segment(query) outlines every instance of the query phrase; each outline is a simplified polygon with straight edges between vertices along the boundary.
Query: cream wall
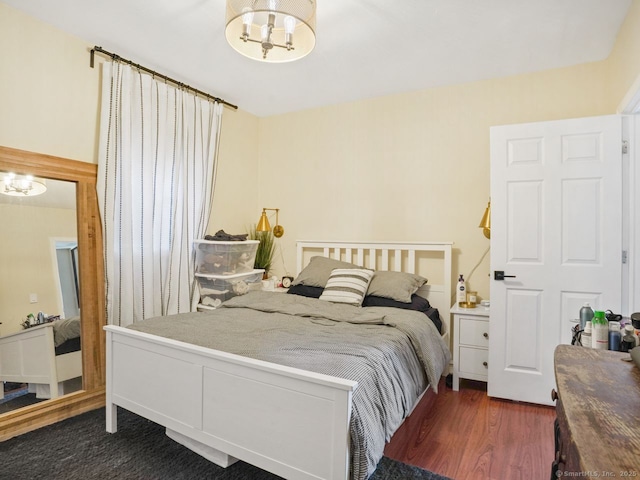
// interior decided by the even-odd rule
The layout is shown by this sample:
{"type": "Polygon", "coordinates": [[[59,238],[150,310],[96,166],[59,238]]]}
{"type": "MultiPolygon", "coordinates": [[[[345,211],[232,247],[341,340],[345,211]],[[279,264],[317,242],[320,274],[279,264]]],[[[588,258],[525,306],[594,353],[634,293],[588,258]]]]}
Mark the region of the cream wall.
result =
{"type": "Polygon", "coordinates": [[[258,118],[241,110],[233,110],[226,108],[223,115],[220,149],[216,182],[211,215],[207,233],[213,234],[222,228],[228,233],[246,233],[248,225],[257,222],[260,212],[258,198],[259,189],[258,164],[258,118]]]}
{"type": "Polygon", "coordinates": [[[470,287],[487,299],[489,294],[489,255],[485,257],[473,275],[469,276],[489,246],[478,225],[489,197],[489,130],[491,126],[615,113],[616,108],[640,71],[640,2],[635,0],[611,56],[605,61],[537,73],[395,95],[260,119],[260,184],[268,186],[260,191],[261,206],[276,206],[282,209],[280,219],[287,232],[280,242],[286,265],[276,264],[276,274],[295,271],[295,239],[321,239],[454,241],[454,274],[464,273],[470,287]]]}
{"type": "MultiPolygon", "coordinates": [[[[48,25],[0,2],[0,57],[2,64],[0,71],[0,145],[48,154],[97,164],[99,106],[100,102],[100,63],[104,58],[96,54],[96,68],[89,68],[89,52],[93,45],[48,25]]],[[[223,115],[218,182],[218,191],[214,200],[211,230],[216,227],[237,230],[245,225],[258,209],[257,167],[258,125],[256,116],[225,107],[223,115]]]]}
{"type": "Polygon", "coordinates": [[[605,62],[607,70],[607,80],[611,102],[618,106],[625,107],[620,103],[632,87],[636,88],[640,85],[636,82],[640,75],[640,0],[633,0],[632,4],[626,17],[623,25],[619,33],[614,47],[611,53],[605,62]]]}
{"type": "MultiPolygon", "coordinates": [[[[96,56],[96,68],[89,68],[89,52],[93,45],[46,24],[0,2],[0,57],[2,64],[0,71],[0,145],[8,146],[97,164],[99,104],[100,100],[100,63],[104,58],[96,56]]],[[[235,190],[241,190],[244,198],[258,186],[246,179],[246,162],[256,168],[257,156],[257,118],[252,115],[225,108],[223,132],[220,145],[221,170],[232,179],[243,178],[245,182],[235,190]],[[238,173],[233,168],[241,164],[238,173]]],[[[220,202],[227,201],[221,194],[220,202]]]]}
{"type": "Polygon", "coordinates": [[[96,151],[99,80],[99,70],[89,68],[89,46],[76,38],[0,3],[0,57],[2,64],[0,71],[0,145],[95,163],[96,151]]]}
{"type": "Polygon", "coordinates": [[[443,241],[454,241],[454,275],[461,273],[469,280],[469,287],[478,291],[481,297],[488,298],[488,255],[470,279],[468,275],[490,245],[478,227],[489,197],[489,128],[494,125],[603,114],[612,111],[606,96],[600,94],[605,86],[605,70],[602,64],[588,64],[573,68],[373,99],[273,117],[260,120],[260,182],[271,187],[261,191],[261,204],[282,207],[281,217],[286,233],[281,242],[288,270],[294,269],[295,239],[325,239],[443,241]]]}
{"type": "MultiPolygon", "coordinates": [[[[105,59],[96,54],[96,68],[89,67],[89,51],[93,45],[48,25],[0,2],[0,58],[2,62],[0,69],[0,145],[93,163],[97,163],[99,107],[100,101],[100,63],[105,59]]],[[[223,228],[231,232],[245,232],[247,223],[256,222],[259,211],[258,192],[258,118],[248,113],[224,108],[217,181],[209,232],[223,228]]]]}
{"type": "MultiPolygon", "coordinates": [[[[223,122],[216,192],[208,232],[213,233],[221,228],[236,234],[257,221],[261,207],[281,207],[280,221],[287,230],[281,242],[284,264],[276,260],[275,274],[295,273],[295,239],[454,240],[454,272],[468,275],[490,245],[477,227],[489,196],[489,127],[495,125],[613,113],[640,70],[637,60],[640,47],[640,0],[635,0],[609,60],[539,73],[426,90],[259,119],[245,112],[225,109],[223,122]]],[[[91,69],[88,64],[91,45],[0,3],[0,133],[0,144],[96,163],[99,99],[99,68],[91,69]]],[[[488,255],[470,278],[470,287],[488,297],[488,255]]]]}
{"type": "Polygon", "coordinates": [[[0,207],[0,222],[2,226],[2,248],[0,248],[0,264],[2,268],[0,279],[0,334],[4,335],[23,330],[20,324],[30,312],[37,316],[38,310],[50,315],[63,314],[61,300],[58,295],[57,264],[55,257],[55,239],[75,239],[77,235],[76,210],[6,204],[2,203],[0,207]],[[38,303],[30,304],[30,293],[38,294],[38,303]]]}

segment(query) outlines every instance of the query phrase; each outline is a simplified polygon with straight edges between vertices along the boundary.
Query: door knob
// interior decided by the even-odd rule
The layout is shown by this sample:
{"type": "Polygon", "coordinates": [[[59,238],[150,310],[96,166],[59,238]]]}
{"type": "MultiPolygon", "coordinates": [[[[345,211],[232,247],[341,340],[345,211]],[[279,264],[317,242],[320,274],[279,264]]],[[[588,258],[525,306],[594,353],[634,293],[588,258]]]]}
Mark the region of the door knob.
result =
{"type": "Polygon", "coordinates": [[[516,278],[516,276],[514,275],[505,275],[504,271],[494,271],[494,280],[503,280],[506,278],[516,278]]]}

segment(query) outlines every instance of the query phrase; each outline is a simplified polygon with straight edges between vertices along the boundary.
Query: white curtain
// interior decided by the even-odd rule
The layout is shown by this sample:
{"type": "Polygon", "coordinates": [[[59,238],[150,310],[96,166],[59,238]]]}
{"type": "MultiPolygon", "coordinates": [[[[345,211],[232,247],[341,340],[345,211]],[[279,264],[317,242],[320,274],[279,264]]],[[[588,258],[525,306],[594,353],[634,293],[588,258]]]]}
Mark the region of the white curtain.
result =
{"type": "Polygon", "coordinates": [[[127,65],[113,62],[103,64],[98,180],[97,188],[102,220],[106,282],[107,319],[109,324],[125,326],[135,321],[156,316],[195,311],[199,296],[194,277],[194,260],[193,239],[203,238],[210,212],[215,180],[222,111],[222,105],[199,97],[186,90],[173,87],[127,65]]]}

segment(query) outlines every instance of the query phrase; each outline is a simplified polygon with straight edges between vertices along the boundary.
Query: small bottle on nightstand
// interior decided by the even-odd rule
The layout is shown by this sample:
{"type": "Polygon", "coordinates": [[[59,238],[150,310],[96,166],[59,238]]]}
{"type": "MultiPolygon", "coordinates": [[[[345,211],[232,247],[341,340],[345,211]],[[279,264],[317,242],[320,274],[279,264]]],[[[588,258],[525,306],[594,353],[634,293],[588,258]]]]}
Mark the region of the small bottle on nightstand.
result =
{"type": "Polygon", "coordinates": [[[459,307],[466,307],[466,287],[464,279],[462,274],[460,274],[457,286],[456,292],[457,298],[456,296],[457,303],[459,307]]]}

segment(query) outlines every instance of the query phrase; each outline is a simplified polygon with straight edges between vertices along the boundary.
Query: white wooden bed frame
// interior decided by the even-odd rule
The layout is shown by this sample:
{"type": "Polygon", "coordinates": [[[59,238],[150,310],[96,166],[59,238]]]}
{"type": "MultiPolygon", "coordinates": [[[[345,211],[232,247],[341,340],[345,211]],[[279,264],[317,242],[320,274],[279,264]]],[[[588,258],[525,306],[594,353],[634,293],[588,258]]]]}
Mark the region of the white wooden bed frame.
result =
{"type": "MultiPolygon", "coordinates": [[[[167,435],[224,468],[239,459],[288,479],[347,479],[349,472],[349,430],[352,396],[357,382],[244,357],[115,326],[106,326],[107,349],[106,430],[112,433],[117,432],[117,406],[122,407],[166,427],[167,435]]],[[[393,270],[416,273],[420,255],[439,255],[441,284],[431,284],[422,292],[440,312],[446,331],[450,332],[451,268],[451,243],[361,242],[333,242],[299,241],[297,245],[297,272],[301,269],[309,252],[340,259],[379,270],[393,270]]],[[[423,272],[428,279],[434,272],[423,272]]]]}
{"type": "MultiPolygon", "coordinates": [[[[30,388],[36,385],[43,384],[48,386],[47,398],[56,398],[63,393],[60,384],[65,381],[82,376],[82,354],[80,350],[56,356],[54,342],[53,323],[48,323],[15,333],[0,337],[0,381],[19,383],[30,383],[30,388]]],[[[3,388],[0,388],[0,399],[4,398],[3,388]]]]}

